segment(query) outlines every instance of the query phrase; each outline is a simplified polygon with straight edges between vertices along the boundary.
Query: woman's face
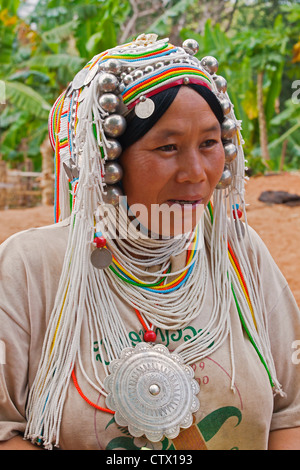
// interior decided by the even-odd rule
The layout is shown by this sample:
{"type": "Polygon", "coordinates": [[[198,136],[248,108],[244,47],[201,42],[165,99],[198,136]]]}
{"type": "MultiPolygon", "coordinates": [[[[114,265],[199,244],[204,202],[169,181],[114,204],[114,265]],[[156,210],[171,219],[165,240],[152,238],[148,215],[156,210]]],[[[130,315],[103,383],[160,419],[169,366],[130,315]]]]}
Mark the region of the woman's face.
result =
{"type": "MultiPolygon", "coordinates": [[[[221,129],[218,120],[205,100],[195,91],[187,87],[182,87],[171,105],[165,113],[149,131],[139,140],[124,151],[120,160],[124,173],[122,182],[129,207],[143,206],[147,212],[149,228],[151,221],[151,207],[163,207],[178,211],[194,226],[187,229],[193,228],[198,221],[199,207],[204,208],[209,201],[223,171],[225,158],[221,135],[221,129]]],[[[157,227],[151,229],[157,232],[157,227]]],[[[160,234],[162,229],[160,221],[160,234]]],[[[141,223],[146,224],[145,219],[141,223]]],[[[171,229],[172,235],[175,230],[171,229]]]]}

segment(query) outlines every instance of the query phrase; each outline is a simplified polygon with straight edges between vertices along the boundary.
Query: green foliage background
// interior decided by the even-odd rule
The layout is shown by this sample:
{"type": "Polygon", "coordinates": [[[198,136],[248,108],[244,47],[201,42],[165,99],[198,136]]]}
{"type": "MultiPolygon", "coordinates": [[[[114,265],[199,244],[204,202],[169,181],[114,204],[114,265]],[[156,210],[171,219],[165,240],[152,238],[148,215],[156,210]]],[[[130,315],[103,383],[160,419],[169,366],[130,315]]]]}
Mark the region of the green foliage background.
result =
{"type": "Polygon", "coordinates": [[[47,122],[49,110],[57,97],[80,69],[91,57],[121,41],[127,42],[142,32],[153,32],[162,37],[167,37],[179,44],[188,37],[194,37],[200,44],[199,56],[212,55],[218,58],[220,65],[218,73],[224,76],[229,84],[228,92],[235,107],[236,115],[242,122],[246,158],[253,173],[280,169],[283,144],[286,149],[283,169],[295,169],[300,167],[300,39],[300,1],[234,1],[156,0],[152,2],[133,0],[37,0],[33,9],[27,9],[31,2],[16,0],[0,0],[0,105],[1,109],[0,132],[0,157],[8,161],[11,167],[20,166],[26,157],[33,161],[35,170],[41,170],[41,158],[40,147],[47,135],[47,122]],[[263,79],[263,110],[269,155],[268,162],[263,156],[260,138],[259,116],[261,112],[257,98],[257,78],[260,73],[263,79]]]}

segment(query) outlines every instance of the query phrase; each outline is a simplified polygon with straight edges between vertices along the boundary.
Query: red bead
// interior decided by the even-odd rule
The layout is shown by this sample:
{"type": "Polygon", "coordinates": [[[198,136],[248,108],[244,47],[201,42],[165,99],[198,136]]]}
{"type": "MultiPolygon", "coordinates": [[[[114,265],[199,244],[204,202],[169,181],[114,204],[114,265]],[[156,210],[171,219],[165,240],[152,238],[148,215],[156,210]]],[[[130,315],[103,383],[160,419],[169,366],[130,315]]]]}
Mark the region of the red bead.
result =
{"type": "Polygon", "coordinates": [[[236,219],[236,215],[239,217],[237,218],[241,218],[243,214],[242,211],[238,209],[239,210],[233,211],[233,215],[234,219],[236,219]]]}
{"type": "Polygon", "coordinates": [[[95,245],[96,243],[97,248],[101,248],[105,247],[106,243],[106,241],[105,237],[101,236],[102,237],[95,237],[94,240],[95,245]]]}
{"type": "Polygon", "coordinates": [[[157,336],[155,332],[152,330],[147,330],[144,335],[144,341],[147,342],[155,342],[157,336]]]}

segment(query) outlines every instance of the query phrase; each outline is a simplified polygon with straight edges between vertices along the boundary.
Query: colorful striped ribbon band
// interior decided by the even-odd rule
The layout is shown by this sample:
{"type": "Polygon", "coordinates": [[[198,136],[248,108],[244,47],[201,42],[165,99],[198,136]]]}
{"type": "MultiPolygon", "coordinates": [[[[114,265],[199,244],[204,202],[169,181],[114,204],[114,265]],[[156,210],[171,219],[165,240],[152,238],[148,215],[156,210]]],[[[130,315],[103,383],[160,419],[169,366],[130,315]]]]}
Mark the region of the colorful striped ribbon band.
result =
{"type": "Polygon", "coordinates": [[[131,274],[123,267],[121,265],[113,255],[113,264],[109,268],[120,278],[125,282],[132,284],[148,291],[157,292],[168,293],[177,289],[186,282],[191,273],[194,264],[193,261],[198,246],[199,236],[199,229],[197,228],[193,242],[191,244],[189,249],[186,263],[187,269],[182,273],[176,279],[171,282],[166,284],[162,284],[163,278],[158,282],[153,284],[149,284],[139,280],[138,278],[131,274]]]}
{"type": "Polygon", "coordinates": [[[134,101],[137,96],[142,93],[148,92],[160,87],[165,84],[171,82],[174,86],[174,81],[181,78],[188,77],[209,87],[211,87],[211,81],[207,75],[202,71],[195,67],[187,65],[178,66],[178,64],[174,65],[171,65],[163,70],[159,70],[152,74],[146,79],[142,79],[126,88],[122,95],[123,101],[127,106],[134,101]]]}

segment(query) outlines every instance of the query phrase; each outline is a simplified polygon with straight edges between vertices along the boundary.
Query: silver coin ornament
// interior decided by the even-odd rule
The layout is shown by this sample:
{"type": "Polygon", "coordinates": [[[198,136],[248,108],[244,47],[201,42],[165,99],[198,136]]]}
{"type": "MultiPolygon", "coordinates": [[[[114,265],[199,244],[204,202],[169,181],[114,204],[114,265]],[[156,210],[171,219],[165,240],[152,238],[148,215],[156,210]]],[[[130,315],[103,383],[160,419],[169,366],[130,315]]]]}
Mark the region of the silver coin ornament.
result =
{"type": "Polygon", "coordinates": [[[92,251],[91,256],[91,262],[93,266],[97,269],[106,269],[112,262],[112,253],[106,248],[97,248],[92,251]]]}
{"type": "Polygon", "coordinates": [[[91,68],[85,78],[84,82],[84,86],[90,85],[89,84],[93,79],[98,72],[98,68],[95,66],[91,68]]]}
{"type": "Polygon", "coordinates": [[[104,183],[109,184],[115,184],[119,182],[122,179],[123,173],[122,167],[116,162],[111,161],[113,162],[109,162],[105,163],[104,170],[104,183]]]}
{"type": "Polygon", "coordinates": [[[194,373],[191,367],[184,364],[182,359],[179,355],[172,353],[163,345],[140,342],[133,348],[125,348],[122,352],[120,358],[112,361],[109,367],[110,374],[105,378],[104,385],[107,392],[106,405],[115,412],[114,419],[119,426],[127,426],[130,434],[135,437],[145,436],[150,442],[158,442],[165,437],[172,439],[178,436],[181,428],[189,428],[193,423],[193,414],[198,410],[200,405],[197,396],[200,390],[199,384],[194,378],[194,373]]]}
{"type": "Polygon", "coordinates": [[[155,105],[153,101],[149,98],[144,99],[140,101],[135,107],[135,115],[141,119],[146,119],[150,117],[153,113],[155,109],[155,105]]]}
{"type": "Polygon", "coordinates": [[[72,88],[73,90],[77,90],[83,87],[87,74],[88,76],[89,70],[90,69],[86,68],[79,71],[75,76],[72,82],[72,88]]]}
{"type": "Polygon", "coordinates": [[[237,219],[235,221],[234,219],[234,224],[237,236],[238,239],[241,240],[245,237],[245,228],[244,224],[241,220],[237,219]]]}

